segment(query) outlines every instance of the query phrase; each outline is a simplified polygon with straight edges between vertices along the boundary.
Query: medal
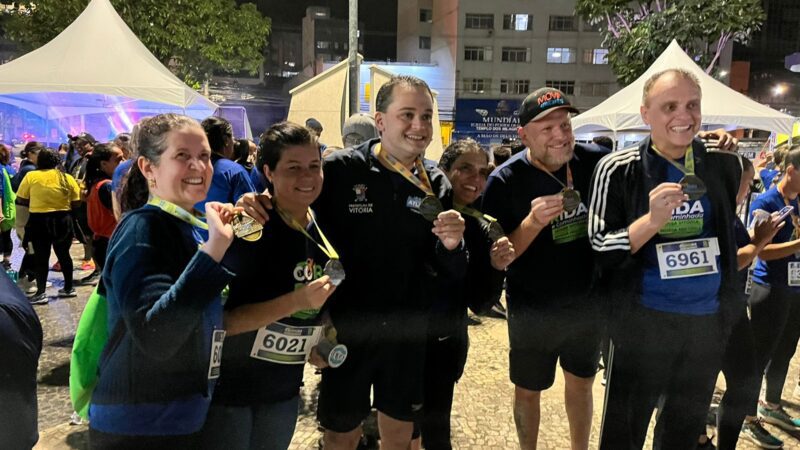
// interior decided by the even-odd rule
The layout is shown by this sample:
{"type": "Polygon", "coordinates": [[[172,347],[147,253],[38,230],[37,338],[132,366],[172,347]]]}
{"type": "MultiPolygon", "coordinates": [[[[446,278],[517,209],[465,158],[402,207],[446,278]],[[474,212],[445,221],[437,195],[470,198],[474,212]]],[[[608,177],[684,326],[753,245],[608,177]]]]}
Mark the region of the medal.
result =
{"type": "Polygon", "coordinates": [[[686,174],[679,182],[682,188],[684,194],[688,195],[690,201],[695,201],[700,199],[706,192],[706,187],[702,180],[697,176],[693,174],[686,174]]]}
{"type": "Polygon", "coordinates": [[[324,274],[329,276],[331,282],[334,286],[338,286],[345,278],[345,272],[343,264],[337,259],[331,259],[324,265],[324,274]]]}
{"type": "Polygon", "coordinates": [[[427,220],[432,222],[437,219],[439,214],[445,210],[440,200],[434,196],[430,195],[423,198],[418,208],[418,211],[420,215],[427,220]]]}
{"type": "Polygon", "coordinates": [[[496,221],[492,221],[487,224],[487,233],[489,238],[493,243],[506,236],[503,229],[501,225],[496,221]]]}
{"type": "Polygon", "coordinates": [[[581,203],[581,198],[579,192],[573,189],[569,188],[564,188],[561,192],[563,200],[563,208],[566,212],[570,213],[576,210],[581,203]]]}
{"type": "Polygon", "coordinates": [[[703,181],[694,172],[695,164],[693,153],[693,148],[690,143],[685,152],[683,165],[669,158],[663,154],[653,145],[651,145],[652,150],[684,174],[684,177],[678,182],[681,186],[683,193],[689,197],[689,201],[695,201],[700,199],[707,191],[706,187],[703,181]]]}
{"type": "Polygon", "coordinates": [[[234,217],[231,224],[233,228],[235,236],[250,242],[254,242],[260,239],[263,233],[263,226],[257,222],[254,218],[240,213],[234,217]]]}

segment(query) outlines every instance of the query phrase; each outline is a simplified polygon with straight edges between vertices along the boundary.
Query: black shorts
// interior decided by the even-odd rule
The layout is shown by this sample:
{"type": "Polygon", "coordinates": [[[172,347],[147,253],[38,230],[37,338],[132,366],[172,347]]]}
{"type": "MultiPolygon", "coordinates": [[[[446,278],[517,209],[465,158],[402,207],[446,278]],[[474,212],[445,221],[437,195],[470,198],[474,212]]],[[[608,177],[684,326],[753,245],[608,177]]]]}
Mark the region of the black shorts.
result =
{"type": "Polygon", "coordinates": [[[539,310],[523,307],[513,307],[510,303],[508,320],[510,347],[510,379],[516,386],[533,391],[541,391],[550,388],[554,382],[557,360],[564,370],[578,377],[587,378],[594,376],[597,371],[600,352],[601,324],[598,315],[577,307],[563,309],[539,310]]]}
{"type": "Polygon", "coordinates": [[[371,343],[361,342],[357,344],[344,342],[348,347],[348,355],[346,360],[338,369],[327,368],[322,371],[317,415],[321,426],[328,430],[344,433],[357,428],[370,412],[372,406],[393,419],[409,422],[415,420],[422,406],[425,351],[425,342],[421,339],[389,341],[379,339],[371,343]],[[374,395],[374,405],[370,403],[371,387],[374,395]]]}

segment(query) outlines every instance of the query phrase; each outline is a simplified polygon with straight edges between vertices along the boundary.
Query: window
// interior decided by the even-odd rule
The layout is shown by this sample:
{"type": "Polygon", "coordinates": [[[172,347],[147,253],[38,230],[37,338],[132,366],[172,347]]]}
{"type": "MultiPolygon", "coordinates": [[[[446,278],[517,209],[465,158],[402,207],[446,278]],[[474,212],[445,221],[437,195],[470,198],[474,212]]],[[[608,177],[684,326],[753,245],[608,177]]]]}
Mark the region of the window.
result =
{"type": "Polygon", "coordinates": [[[530,80],[508,80],[502,79],[500,85],[500,92],[508,94],[527,94],[530,89],[530,80]]]}
{"type": "Polygon", "coordinates": [[[586,82],[581,85],[581,96],[602,97],[608,97],[610,93],[610,83],[594,82],[586,82]]]}
{"type": "Polygon", "coordinates": [[[464,59],[474,61],[492,61],[493,52],[492,47],[488,46],[486,47],[465,47],[464,59]]]}
{"type": "Polygon", "coordinates": [[[575,63],[576,59],[576,50],[572,48],[548,48],[547,53],[547,63],[558,64],[566,64],[575,63]]]}
{"type": "Polygon", "coordinates": [[[560,80],[546,80],[545,86],[555,88],[561,90],[564,94],[569,95],[574,95],[574,91],[575,83],[574,81],[560,80]]]}
{"type": "Polygon", "coordinates": [[[574,16],[557,16],[551,15],[549,19],[549,31],[577,31],[576,21],[574,16]]]}
{"type": "Polygon", "coordinates": [[[468,78],[464,80],[464,90],[468,92],[475,93],[483,93],[488,90],[491,84],[491,79],[473,78],[468,78]]]}
{"type": "Polygon", "coordinates": [[[427,36],[420,36],[419,39],[419,49],[430,49],[431,47],[431,37],[427,36]]]}
{"type": "Polygon", "coordinates": [[[533,19],[532,15],[526,14],[505,14],[503,20],[503,30],[528,31],[532,30],[532,25],[533,19]]]}
{"type": "Polygon", "coordinates": [[[328,41],[317,41],[316,44],[316,48],[319,49],[326,49],[330,48],[330,42],[328,41]]]}
{"type": "Polygon", "coordinates": [[[583,56],[583,63],[588,64],[603,65],[608,64],[607,56],[608,54],[608,49],[597,48],[599,49],[585,49],[583,56]]]}
{"type": "Polygon", "coordinates": [[[432,10],[430,9],[420,9],[419,12],[419,21],[425,23],[432,23],[432,10]]]}
{"type": "Polygon", "coordinates": [[[502,47],[502,56],[501,60],[504,62],[530,62],[530,48],[512,47],[502,47]]]}
{"type": "Polygon", "coordinates": [[[589,21],[584,21],[583,24],[583,31],[586,32],[598,32],[602,31],[602,21],[598,21],[597,23],[593,25],[588,22],[589,21]]]}
{"type": "Polygon", "coordinates": [[[470,29],[494,29],[494,14],[471,14],[467,13],[466,16],[465,28],[470,29]]]}

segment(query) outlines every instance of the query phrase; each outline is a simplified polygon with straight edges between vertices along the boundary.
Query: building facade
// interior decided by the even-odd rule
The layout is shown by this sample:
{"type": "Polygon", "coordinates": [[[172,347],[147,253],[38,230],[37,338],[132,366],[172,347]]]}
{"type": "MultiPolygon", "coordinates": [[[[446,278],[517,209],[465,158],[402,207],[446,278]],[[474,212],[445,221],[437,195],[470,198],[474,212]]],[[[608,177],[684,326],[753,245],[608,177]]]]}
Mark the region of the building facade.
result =
{"type": "Polygon", "coordinates": [[[470,135],[485,143],[496,142],[503,136],[509,138],[516,135],[515,110],[526,94],[539,87],[548,86],[558,88],[568,95],[575,106],[582,111],[597,105],[618,90],[616,79],[606,61],[607,50],[601,46],[602,37],[596,29],[575,15],[575,2],[571,0],[558,1],[480,0],[411,0],[398,3],[398,60],[437,64],[443,71],[452,70],[456,101],[455,130],[459,136],[470,135]]]}

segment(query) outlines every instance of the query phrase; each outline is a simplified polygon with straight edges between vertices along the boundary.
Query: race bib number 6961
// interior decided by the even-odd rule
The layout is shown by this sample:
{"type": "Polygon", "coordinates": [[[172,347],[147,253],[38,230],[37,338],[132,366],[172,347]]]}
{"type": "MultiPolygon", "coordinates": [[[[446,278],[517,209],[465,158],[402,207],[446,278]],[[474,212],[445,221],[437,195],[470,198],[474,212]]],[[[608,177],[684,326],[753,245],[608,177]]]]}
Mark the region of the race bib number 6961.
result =
{"type": "Polygon", "coordinates": [[[717,238],[698,239],[660,244],[656,245],[660,273],[661,279],[674,279],[707,275],[718,272],[716,256],[720,255],[717,238]]]}

